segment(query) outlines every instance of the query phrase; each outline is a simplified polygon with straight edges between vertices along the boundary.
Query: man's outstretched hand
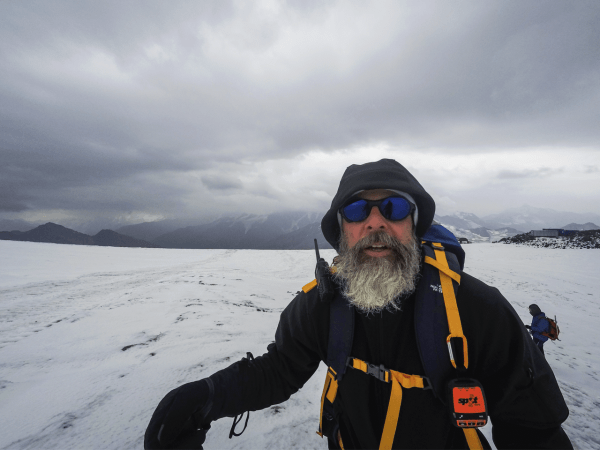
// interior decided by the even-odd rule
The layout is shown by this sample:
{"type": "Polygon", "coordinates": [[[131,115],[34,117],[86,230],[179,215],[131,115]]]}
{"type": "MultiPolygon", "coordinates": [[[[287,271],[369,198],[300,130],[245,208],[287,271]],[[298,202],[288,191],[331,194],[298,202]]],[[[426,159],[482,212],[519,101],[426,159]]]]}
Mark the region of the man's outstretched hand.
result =
{"type": "Polygon", "coordinates": [[[204,379],[199,381],[185,384],[169,392],[161,401],[155,410],[145,433],[144,446],[145,450],[172,449],[201,449],[206,437],[206,433],[210,425],[205,419],[210,409],[210,391],[208,381],[204,379]]]}

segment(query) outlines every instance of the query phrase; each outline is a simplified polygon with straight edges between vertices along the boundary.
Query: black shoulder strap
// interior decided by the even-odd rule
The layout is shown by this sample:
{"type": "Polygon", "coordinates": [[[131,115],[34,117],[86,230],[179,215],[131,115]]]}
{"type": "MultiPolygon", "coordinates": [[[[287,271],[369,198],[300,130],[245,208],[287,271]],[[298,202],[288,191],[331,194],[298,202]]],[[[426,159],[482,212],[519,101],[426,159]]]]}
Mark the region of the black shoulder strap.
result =
{"type": "Polygon", "coordinates": [[[354,329],[354,307],[346,300],[342,294],[338,292],[335,296],[330,304],[330,320],[328,344],[327,357],[327,364],[336,372],[336,380],[340,381],[346,370],[346,363],[352,348],[354,329]]]}
{"type": "MultiPolygon", "coordinates": [[[[455,370],[451,364],[446,340],[449,334],[448,321],[440,281],[439,270],[424,262],[416,293],[414,318],[415,322],[416,338],[419,352],[425,373],[431,383],[434,395],[444,403],[446,403],[446,387],[450,379],[454,378],[455,370]]],[[[458,274],[462,274],[457,258],[453,253],[445,252],[449,267],[458,274]]],[[[435,259],[434,250],[427,244],[422,245],[424,255],[435,259]]],[[[456,295],[458,288],[458,284],[453,283],[456,295]]]]}

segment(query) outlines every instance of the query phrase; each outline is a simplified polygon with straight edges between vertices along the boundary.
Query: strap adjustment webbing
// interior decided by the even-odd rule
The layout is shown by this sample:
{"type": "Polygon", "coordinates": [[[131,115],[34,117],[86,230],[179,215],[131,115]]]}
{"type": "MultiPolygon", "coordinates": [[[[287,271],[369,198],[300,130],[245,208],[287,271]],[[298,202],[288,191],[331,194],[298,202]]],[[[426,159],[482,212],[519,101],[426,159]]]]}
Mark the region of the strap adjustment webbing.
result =
{"type": "Polygon", "coordinates": [[[360,370],[365,373],[374,377],[381,381],[388,383],[392,382],[392,376],[389,370],[385,368],[382,364],[378,366],[375,364],[371,364],[355,358],[349,357],[347,359],[347,366],[360,370]]]}
{"type": "Polygon", "coordinates": [[[379,449],[382,450],[388,450],[392,448],[394,438],[397,426],[402,398],[402,388],[412,388],[431,389],[430,383],[427,377],[423,377],[418,375],[410,375],[389,369],[387,369],[382,365],[379,366],[365,362],[356,358],[349,357],[348,360],[348,365],[365,373],[371,375],[384,382],[391,382],[392,386],[389,403],[379,449]]]}

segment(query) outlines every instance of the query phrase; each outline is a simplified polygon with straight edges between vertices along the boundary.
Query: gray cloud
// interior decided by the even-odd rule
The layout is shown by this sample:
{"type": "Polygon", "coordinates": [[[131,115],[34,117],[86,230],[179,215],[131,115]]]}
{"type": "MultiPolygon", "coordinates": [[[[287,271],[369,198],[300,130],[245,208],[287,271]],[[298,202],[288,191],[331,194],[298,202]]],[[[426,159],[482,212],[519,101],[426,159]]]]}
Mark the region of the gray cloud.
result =
{"type": "Polygon", "coordinates": [[[243,184],[237,179],[233,177],[229,177],[222,175],[206,175],[201,178],[204,185],[210,189],[219,190],[239,189],[243,188],[243,184]]]}
{"type": "MultiPolygon", "coordinates": [[[[281,196],[268,181],[246,185],[235,176],[214,171],[230,164],[242,173],[265,161],[296,158],[310,151],[336,152],[383,143],[450,155],[537,147],[596,148],[600,138],[598,104],[600,100],[600,7],[596,1],[444,2],[302,2],[292,1],[269,8],[259,2],[119,2],[36,1],[0,2],[0,213],[58,209],[83,214],[125,214],[133,210],[157,214],[183,214],[202,193],[261,186],[254,191],[268,202],[281,196]]],[[[547,177],[545,169],[527,167],[494,170],[489,177],[515,180],[547,177]]]]}
{"type": "Polygon", "coordinates": [[[500,179],[508,179],[531,178],[543,178],[558,174],[564,171],[563,169],[554,169],[546,167],[535,169],[513,170],[503,170],[498,173],[497,178],[500,179]]]}

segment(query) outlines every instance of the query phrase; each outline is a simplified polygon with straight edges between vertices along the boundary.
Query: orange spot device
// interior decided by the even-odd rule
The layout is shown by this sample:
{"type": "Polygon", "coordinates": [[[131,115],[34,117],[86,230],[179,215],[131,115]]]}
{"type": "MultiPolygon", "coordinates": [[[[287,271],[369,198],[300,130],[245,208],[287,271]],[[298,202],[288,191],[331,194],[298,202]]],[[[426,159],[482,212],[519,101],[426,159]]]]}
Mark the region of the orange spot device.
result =
{"type": "Polygon", "coordinates": [[[464,378],[451,381],[448,386],[449,400],[449,404],[451,408],[452,421],[455,426],[461,428],[472,428],[485,426],[488,420],[487,408],[483,388],[479,382],[473,379],[468,379],[464,378]]]}

